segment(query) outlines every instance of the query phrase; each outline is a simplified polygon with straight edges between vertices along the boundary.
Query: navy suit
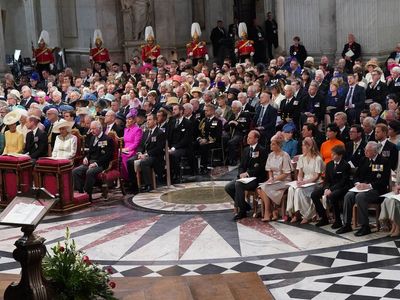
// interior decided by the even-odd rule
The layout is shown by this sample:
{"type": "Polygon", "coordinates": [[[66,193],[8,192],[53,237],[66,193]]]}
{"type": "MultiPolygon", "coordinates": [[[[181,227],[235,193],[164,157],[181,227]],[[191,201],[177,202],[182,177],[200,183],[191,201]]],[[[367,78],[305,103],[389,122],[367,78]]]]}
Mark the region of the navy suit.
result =
{"type": "Polygon", "coordinates": [[[260,116],[262,112],[263,108],[264,107],[260,105],[257,109],[256,113],[253,119],[255,126],[263,128],[259,130],[261,135],[260,139],[260,143],[261,145],[265,145],[267,141],[269,141],[275,133],[276,129],[277,109],[272,106],[273,105],[268,105],[261,120],[260,121],[260,116]]]}
{"type": "MultiPolygon", "coordinates": [[[[347,98],[347,94],[346,92],[345,104],[345,108],[351,103],[354,107],[346,109],[346,113],[348,117],[348,122],[351,124],[355,123],[359,123],[359,120],[360,114],[365,105],[365,101],[366,97],[365,90],[364,88],[356,84],[353,88],[353,94],[351,98],[349,99],[347,98]]],[[[349,91],[351,87],[349,87],[348,93],[349,91]]]]}

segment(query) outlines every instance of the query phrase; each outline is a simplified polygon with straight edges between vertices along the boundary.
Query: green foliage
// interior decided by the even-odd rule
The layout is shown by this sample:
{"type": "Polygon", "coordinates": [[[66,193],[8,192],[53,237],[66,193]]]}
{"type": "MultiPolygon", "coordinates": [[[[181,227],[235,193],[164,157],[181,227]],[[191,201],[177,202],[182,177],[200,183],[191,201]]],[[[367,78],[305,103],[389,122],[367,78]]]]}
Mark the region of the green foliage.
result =
{"type": "Polygon", "coordinates": [[[115,283],[110,281],[110,275],[108,271],[100,268],[91,262],[89,258],[81,251],[76,250],[76,244],[70,237],[69,229],[67,227],[64,245],[59,243],[51,249],[52,254],[47,253],[43,261],[42,265],[44,276],[51,282],[52,286],[55,290],[56,298],[62,300],[82,300],[97,299],[114,300],[112,288],[115,288],[115,283]]]}

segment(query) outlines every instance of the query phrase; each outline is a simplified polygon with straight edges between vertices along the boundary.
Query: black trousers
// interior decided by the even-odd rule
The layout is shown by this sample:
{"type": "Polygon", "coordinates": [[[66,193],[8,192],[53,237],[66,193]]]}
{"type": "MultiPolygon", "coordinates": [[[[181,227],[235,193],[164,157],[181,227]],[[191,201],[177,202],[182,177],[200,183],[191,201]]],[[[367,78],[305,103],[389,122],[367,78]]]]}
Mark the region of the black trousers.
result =
{"type": "Polygon", "coordinates": [[[234,201],[235,205],[235,207],[239,207],[241,213],[244,213],[246,210],[245,191],[251,190],[255,190],[258,186],[258,184],[257,180],[254,180],[246,184],[239,182],[235,179],[227,184],[225,187],[225,190],[230,196],[234,201]]]}
{"type": "MultiPolygon", "coordinates": [[[[336,223],[341,221],[340,212],[340,202],[342,202],[345,195],[347,191],[347,189],[343,189],[341,190],[334,190],[327,198],[327,202],[330,203],[333,209],[335,215],[335,219],[336,223]]],[[[322,187],[314,190],[311,195],[311,198],[315,206],[318,216],[322,218],[327,219],[326,211],[323,206],[321,200],[321,199],[324,194],[326,187],[322,187]]]]}

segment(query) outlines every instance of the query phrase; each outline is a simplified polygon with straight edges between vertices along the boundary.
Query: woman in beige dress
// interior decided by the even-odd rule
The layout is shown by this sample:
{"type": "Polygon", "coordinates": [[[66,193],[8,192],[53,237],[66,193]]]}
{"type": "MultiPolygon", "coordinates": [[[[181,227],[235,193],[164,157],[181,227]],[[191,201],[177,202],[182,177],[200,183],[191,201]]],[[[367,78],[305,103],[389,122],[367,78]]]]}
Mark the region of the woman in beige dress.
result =
{"type": "Polygon", "coordinates": [[[283,196],[288,187],[286,183],[291,181],[291,163],[289,154],[283,151],[282,148],[284,138],[282,133],[277,133],[271,140],[271,151],[268,157],[265,168],[268,173],[268,179],[265,183],[261,183],[257,191],[264,204],[264,217],[261,221],[267,222],[271,220],[278,220],[278,210],[274,208],[271,219],[271,206],[273,205],[280,206],[282,201],[283,196]]]}
{"type": "Polygon", "coordinates": [[[314,205],[311,199],[311,194],[315,188],[321,184],[320,179],[321,175],[324,171],[324,163],[318,151],[318,149],[314,139],[307,137],[302,141],[302,155],[299,157],[296,168],[298,172],[296,187],[290,186],[288,191],[287,204],[287,212],[292,216],[291,223],[299,222],[299,213],[303,219],[302,219],[301,224],[309,223],[310,221],[316,214],[314,205]],[[310,183],[318,183],[307,187],[302,186],[310,183]]]}
{"type": "MultiPolygon", "coordinates": [[[[390,220],[391,224],[391,229],[390,236],[393,237],[400,236],[400,200],[390,197],[386,197],[381,205],[381,212],[379,218],[381,221],[390,220]]],[[[396,184],[393,189],[394,194],[399,194],[400,190],[400,161],[399,161],[396,172],[396,184]]]]}

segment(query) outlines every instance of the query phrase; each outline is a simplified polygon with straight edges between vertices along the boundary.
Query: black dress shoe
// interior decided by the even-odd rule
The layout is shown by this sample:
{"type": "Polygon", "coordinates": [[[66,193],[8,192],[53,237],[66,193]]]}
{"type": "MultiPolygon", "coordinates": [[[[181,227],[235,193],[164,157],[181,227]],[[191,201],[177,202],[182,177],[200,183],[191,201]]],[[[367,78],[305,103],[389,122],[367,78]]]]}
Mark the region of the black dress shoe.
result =
{"type": "Polygon", "coordinates": [[[251,209],[251,205],[250,204],[246,202],[246,206],[245,210],[248,211],[252,210],[251,209]]]}
{"type": "Polygon", "coordinates": [[[336,231],[336,234],[343,234],[349,232],[353,231],[352,230],[351,226],[349,225],[344,225],[344,226],[340,228],[340,229],[336,231]]]}
{"type": "Polygon", "coordinates": [[[235,215],[233,219],[234,221],[238,221],[239,220],[247,217],[247,214],[245,213],[238,213],[240,214],[235,215]]]}
{"type": "Polygon", "coordinates": [[[326,219],[322,219],[318,221],[315,225],[315,226],[320,227],[324,226],[329,224],[329,221],[326,219]]]}
{"type": "Polygon", "coordinates": [[[333,229],[337,229],[342,227],[343,226],[342,222],[336,222],[336,221],[332,224],[331,228],[333,229]]]}
{"type": "Polygon", "coordinates": [[[147,193],[151,191],[151,187],[148,185],[144,186],[143,186],[141,190],[141,192],[147,193]]]}
{"type": "Polygon", "coordinates": [[[362,226],[355,234],[355,236],[362,236],[367,235],[371,233],[370,227],[368,226],[362,226]]]}

